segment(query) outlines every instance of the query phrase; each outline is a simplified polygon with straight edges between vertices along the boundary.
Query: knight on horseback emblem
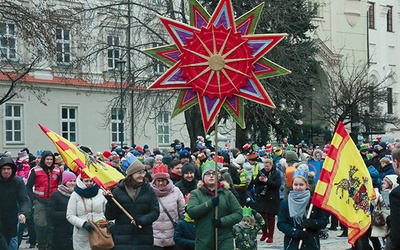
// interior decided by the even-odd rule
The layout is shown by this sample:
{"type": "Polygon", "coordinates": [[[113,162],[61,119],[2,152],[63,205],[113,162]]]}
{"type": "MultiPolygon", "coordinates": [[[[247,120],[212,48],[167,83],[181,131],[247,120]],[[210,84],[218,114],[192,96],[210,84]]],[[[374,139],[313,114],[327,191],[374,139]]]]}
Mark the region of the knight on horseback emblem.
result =
{"type": "Polygon", "coordinates": [[[367,190],[367,186],[369,179],[365,177],[362,177],[362,181],[357,177],[354,176],[358,169],[356,166],[350,166],[349,174],[349,178],[344,178],[338,182],[333,184],[336,186],[336,196],[341,188],[341,195],[338,197],[343,200],[344,196],[344,191],[348,191],[348,196],[346,202],[348,204],[351,198],[354,202],[353,206],[356,211],[360,210],[360,209],[364,211],[364,213],[369,214],[370,201],[367,190]]]}

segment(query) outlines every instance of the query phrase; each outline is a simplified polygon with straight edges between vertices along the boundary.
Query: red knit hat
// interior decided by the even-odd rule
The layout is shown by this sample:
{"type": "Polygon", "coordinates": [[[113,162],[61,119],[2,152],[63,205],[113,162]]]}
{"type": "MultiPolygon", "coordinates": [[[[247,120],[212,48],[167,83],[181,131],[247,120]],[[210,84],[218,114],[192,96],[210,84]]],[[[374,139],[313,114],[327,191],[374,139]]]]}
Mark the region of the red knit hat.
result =
{"type": "Polygon", "coordinates": [[[103,155],[105,158],[109,158],[111,156],[111,152],[107,150],[106,149],[103,153],[103,155]]]}

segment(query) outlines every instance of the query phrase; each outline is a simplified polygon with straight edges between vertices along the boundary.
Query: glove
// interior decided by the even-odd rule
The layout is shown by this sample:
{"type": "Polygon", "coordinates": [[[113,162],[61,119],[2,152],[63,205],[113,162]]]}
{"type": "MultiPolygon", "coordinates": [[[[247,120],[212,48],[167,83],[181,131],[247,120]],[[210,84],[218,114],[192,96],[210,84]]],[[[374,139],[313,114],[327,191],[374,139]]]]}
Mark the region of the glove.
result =
{"type": "Polygon", "coordinates": [[[305,231],[301,230],[298,234],[298,238],[304,241],[305,240],[307,239],[308,235],[309,234],[305,231]]]}
{"type": "Polygon", "coordinates": [[[115,231],[115,223],[111,222],[109,222],[108,225],[108,229],[111,234],[113,234],[115,231]]]}
{"type": "Polygon", "coordinates": [[[84,222],[83,226],[82,227],[90,233],[91,232],[94,230],[93,226],[89,223],[88,222],[84,222]]]}
{"type": "Polygon", "coordinates": [[[214,207],[218,206],[220,201],[219,196],[215,196],[217,197],[213,197],[212,200],[211,198],[212,204],[214,207]]]}
{"type": "Polygon", "coordinates": [[[303,219],[302,226],[305,228],[312,229],[314,227],[315,223],[312,219],[305,219],[304,221],[303,219]]]}
{"type": "Polygon", "coordinates": [[[212,219],[212,223],[214,227],[215,228],[221,228],[222,227],[221,220],[219,219],[214,218],[212,219]]]}

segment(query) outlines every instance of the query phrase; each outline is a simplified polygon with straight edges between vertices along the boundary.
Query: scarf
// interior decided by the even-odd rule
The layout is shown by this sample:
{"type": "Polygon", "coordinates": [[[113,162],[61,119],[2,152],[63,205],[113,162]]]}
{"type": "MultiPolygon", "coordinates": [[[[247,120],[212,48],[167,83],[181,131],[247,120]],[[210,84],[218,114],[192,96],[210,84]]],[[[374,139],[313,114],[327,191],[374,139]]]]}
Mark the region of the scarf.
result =
{"type": "Polygon", "coordinates": [[[170,180],[168,180],[168,184],[164,187],[162,188],[158,188],[155,184],[155,178],[151,183],[151,185],[153,189],[158,197],[163,197],[170,193],[173,187],[173,182],[170,180]]]}
{"type": "Polygon", "coordinates": [[[171,179],[180,180],[182,179],[182,176],[180,176],[172,172],[168,173],[170,174],[171,179]]]}
{"type": "Polygon", "coordinates": [[[63,196],[70,197],[71,195],[74,190],[73,188],[70,188],[62,184],[58,186],[58,190],[63,196]]]}
{"type": "Polygon", "coordinates": [[[211,191],[207,185],[205,185],[207,184],[203,182],[203,186],[213,195],[211,196],[215,196],[215,190],[217,190],[221,187],[223,186],[223,182],[222,184],[219,180],[218,183],[217,188],[212,191],[211,191]]]}
{"type": "Polygon", "coordinates": [[[190,218],[190,217],[186,211],[184,214],[184,216],[183,220],[189,223],[194,223],[194,219],[190,218]]]}
{"type": "Polygon", "coordinates": [[[77,185],[74,187],[74,191],[79,195],[82,197],[87,198],[91,198],[97,195],[99,190],[99,187],[96,185],[93,186],[88,188],[83,189],[77,185]]]}
{"type": "Polygon", "coordinates": [[[134,185],[132,186],[126,186],[126,184],[124,184],[125,186],[126,191],[129,197],[130,197],[133,202],[135,202],[135,201],[141,190],[142,184],[141,182],[140,186],[139,183],[133,181],[134,183],[134,185]],[[139,186],[137,186],[138,184],[139,186]]]}
{"type": "Polygon", "coordinates": [[[303,219],[303,218],[306,214],[306,208],[309,203],[311,196],[310,192],[309,190],[301,191],[294,191],[294,190],[289,192],[288,201],[289,213],[290,217],[294,219],[295,223],[296,223],[301,226],[303,219]]]}

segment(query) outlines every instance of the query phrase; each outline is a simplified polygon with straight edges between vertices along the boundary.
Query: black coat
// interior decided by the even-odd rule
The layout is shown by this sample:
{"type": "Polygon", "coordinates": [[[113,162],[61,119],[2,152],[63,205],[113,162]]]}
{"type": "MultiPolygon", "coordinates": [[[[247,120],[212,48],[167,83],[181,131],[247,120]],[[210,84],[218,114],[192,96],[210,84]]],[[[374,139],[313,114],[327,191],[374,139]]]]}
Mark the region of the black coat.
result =
{"type": "Polygon", "coordinates": [[[64,249],[66,250],[73,249],[73,243],[72,239],[73,229],[73,225],[69,223],[66,217],[66,213],[69,197],[63,195],[57,190],[51,196],[47,206],[47,214],[48,218],[51,222],[54,228],[53,233],[53,249],[58,250],[64,249]]]}
{"type": "Polygon", "coordinates": [[[146,182],[143,184],[139,193],[134,203],[128,195],[125,188],[123,179],[112,192],[114,197],[126,210],[133,217],[136,222],[136,225],[140,225],[142,229],[130,223],[131,221],[128,217],[114,202],[110,201],[107,203],[105,215],[108,220],[115,220],[115,231],[113,234],[114,243],[115,245],[114,250],[140,250],[153,249],[153,241],[154,243],[152,223],[159,217],[160,210],[157,197],[151,186],[146,182]]]}
{"type": "Polygon", "coordinates": [[[257,176],[254,180],[255,190],[256,198],[255,196],[256,206],[256,212],[262,212],[270,214],[278,214],[279,207],[280,201],[279,194],[279,190],[281,183],[281,178],[279,172],[273,167],[270,172],[266,172],[264,168],[259,172],[257,176]],[[259,178],[263,173],[269,180],[265,183],[260,181],[259,178]],[[266,186],[266,190],[265,195],[262,195],[262,191],[266,186]]]}
{"type": "MultiPolygon", "coordinates": [[[[12,169],[12,174],[10,178],[4,179],[1,174],[0,177],[0,231],[7,240],[17,235],[18,211],[18,205],[20,213],[26,216],[30,210],[31,205],[28,196],[27,190],[25,186],[24,181],[20,178],[15,176],[16,170],[16,166],[14,165],[9,167],[13,168],[12,169]]],[[[3,159],[4,165],[0,167],[0,171],[5,164],[3,159]]]]}
{"type": "MultiPolygon", "coordinates": [[[[391,191],[389,198],[390,208],[390,227],[391,227],[389,235],[392,245],[390,249],[400,249],[400,236],[399,238],[400,232],[400,186],[397,187],[391,191]]],[[[398,177],[397,181],[400,185],[400,177],[398,177]]]]}

